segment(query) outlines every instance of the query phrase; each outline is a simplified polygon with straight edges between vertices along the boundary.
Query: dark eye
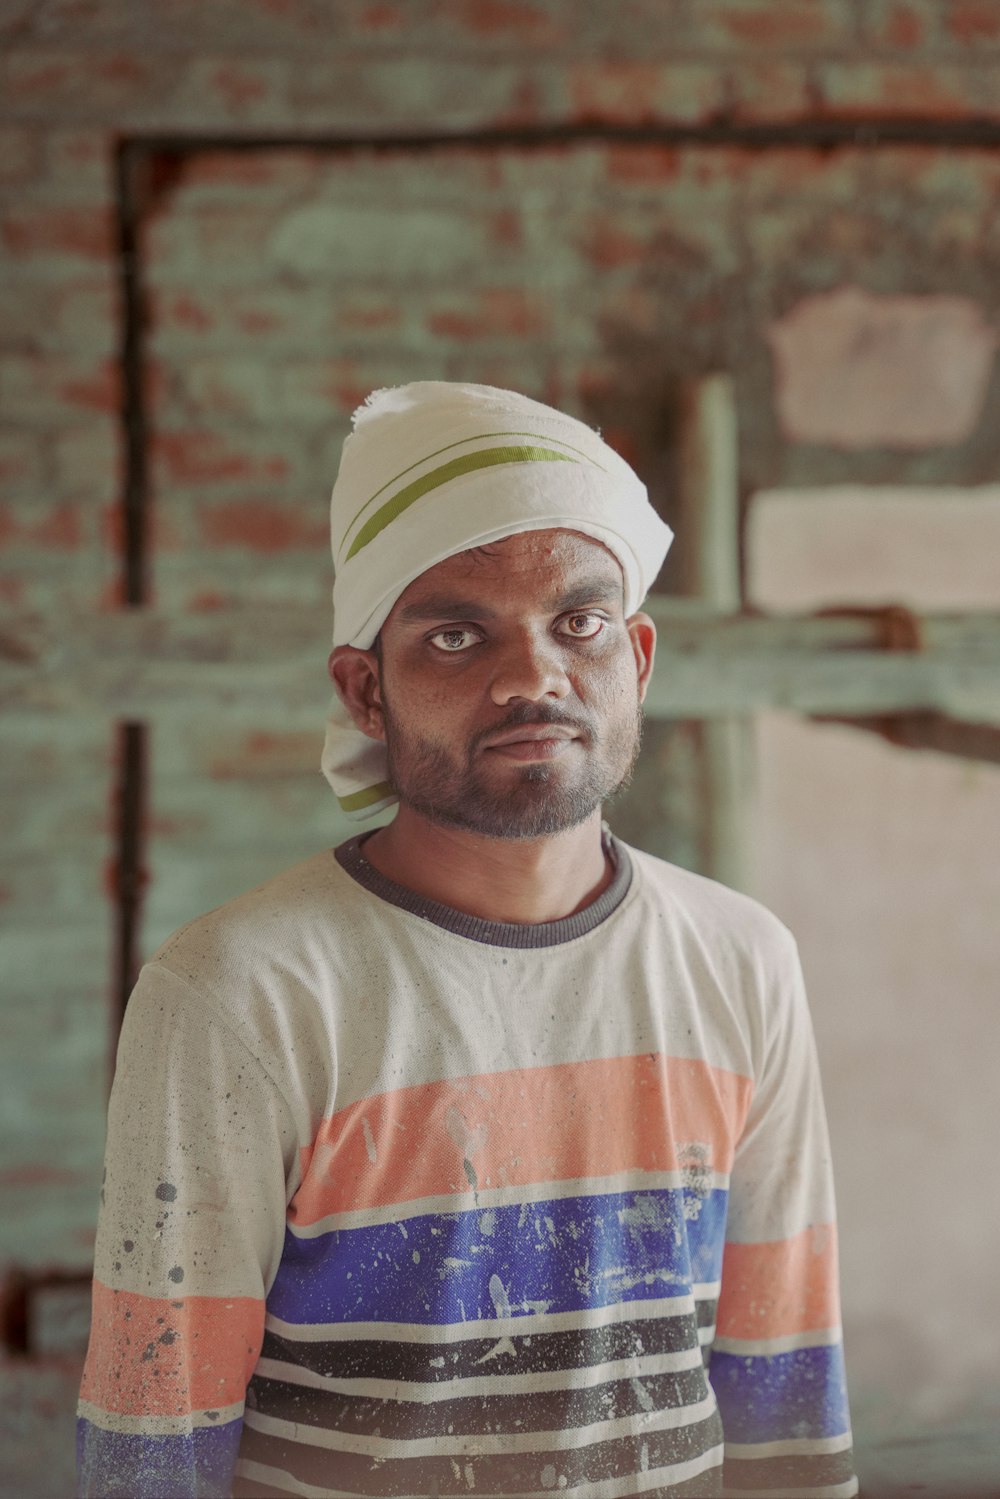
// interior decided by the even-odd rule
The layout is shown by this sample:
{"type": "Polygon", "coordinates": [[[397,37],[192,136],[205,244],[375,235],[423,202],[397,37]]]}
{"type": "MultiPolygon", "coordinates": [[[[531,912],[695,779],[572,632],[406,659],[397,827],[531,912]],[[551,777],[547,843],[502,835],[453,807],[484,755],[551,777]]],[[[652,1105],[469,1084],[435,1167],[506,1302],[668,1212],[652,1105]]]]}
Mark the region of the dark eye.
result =
{"type": "Polygon", "coordinates": [[[580,613],[567,616],[560,622],[563,632],[575,638],[583,639],[595,636],[603,629],[605,621],[602,616],[594,613],[580,613]]]}
{"type": "Polygon", "coordinates": [[[466,628],[455,627],[439,631],[430,637],[431,644],[441,651],[447,653],[455,654],[467,649],[478,640],[478,636],[473,631],[466,628]]]}

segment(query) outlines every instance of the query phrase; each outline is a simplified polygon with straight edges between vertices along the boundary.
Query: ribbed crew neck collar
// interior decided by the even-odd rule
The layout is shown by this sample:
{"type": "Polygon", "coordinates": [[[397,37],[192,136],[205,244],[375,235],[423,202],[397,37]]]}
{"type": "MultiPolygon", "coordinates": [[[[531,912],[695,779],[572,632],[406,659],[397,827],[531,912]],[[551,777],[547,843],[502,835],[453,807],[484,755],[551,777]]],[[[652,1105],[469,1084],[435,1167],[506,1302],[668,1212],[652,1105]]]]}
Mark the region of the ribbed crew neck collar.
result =
{"type": "Polygon", "coordinates": [[[632,881],[632,865],[626,848],[605,829],[602,845],[614,864],[613,880],[597,899],[577,913],[554,921],[541,923],[508,923],[494,921],[462,912],[419,894],[381,874],[364,858],[363,843],[370,833],[356,835],[334,849],[334,857],[346,873],[365,889],[386,902],[424,919],[445,930],[481,944],[506,948],[531,949],[557,946],[585,935],[606,920],[624,899],[632,881]]]}

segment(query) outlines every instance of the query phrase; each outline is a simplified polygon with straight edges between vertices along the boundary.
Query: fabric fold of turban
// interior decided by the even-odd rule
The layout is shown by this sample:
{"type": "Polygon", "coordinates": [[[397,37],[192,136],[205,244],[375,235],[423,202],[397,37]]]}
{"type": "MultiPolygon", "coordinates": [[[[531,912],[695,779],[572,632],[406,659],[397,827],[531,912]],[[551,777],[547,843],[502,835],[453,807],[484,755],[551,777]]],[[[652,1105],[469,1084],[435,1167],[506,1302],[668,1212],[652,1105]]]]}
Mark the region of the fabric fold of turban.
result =
{"type": "MultiPolygon", "coordinates": [[[[525,531],[566,527],[602,542],[617,558],[623,570],[626,616],[636,612],[662,564],[673,535],[651,506],[645,488],[628,464],[589,427],[574,418],[517,393],[485,386],[428,381],[374,392],[354,414],[352,434],[346,439],[331,502],[331,539],[335,571],[333,644],[369,649],[400,595],[414,579],[448,556],[525,531]]],[[[364,820],[397,800],[387,779],[385,746],[360,732],[334,693],[321,765],[345,813],[364,820]]]]}

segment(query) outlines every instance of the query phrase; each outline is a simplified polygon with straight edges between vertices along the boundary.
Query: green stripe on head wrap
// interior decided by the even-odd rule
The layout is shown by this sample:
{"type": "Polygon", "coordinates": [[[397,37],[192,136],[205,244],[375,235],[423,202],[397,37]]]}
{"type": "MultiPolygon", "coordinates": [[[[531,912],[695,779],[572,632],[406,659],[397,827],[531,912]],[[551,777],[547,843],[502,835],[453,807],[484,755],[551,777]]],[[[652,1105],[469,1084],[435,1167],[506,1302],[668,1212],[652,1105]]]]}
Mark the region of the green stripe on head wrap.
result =
{"type": "Polygon", "coordinates": [[[526,445],[497,447],[464,455],[438,467],[406,486],[376,511],[359,531],[347,553],[345,560],[350,560],[375,538],[395,519],[421,497],[451,480],[479,470],[500,465],[527,462],[579,462],[553,449],[526,445]]]}
{"type": "Polygon", "coordinates": [[[394,796],[394,789],[388,781],[383,781],[359,791],[342,796],[338,796],[338,800],[343,811],[348,814],[359,812],[375,803],[394,796]]]}

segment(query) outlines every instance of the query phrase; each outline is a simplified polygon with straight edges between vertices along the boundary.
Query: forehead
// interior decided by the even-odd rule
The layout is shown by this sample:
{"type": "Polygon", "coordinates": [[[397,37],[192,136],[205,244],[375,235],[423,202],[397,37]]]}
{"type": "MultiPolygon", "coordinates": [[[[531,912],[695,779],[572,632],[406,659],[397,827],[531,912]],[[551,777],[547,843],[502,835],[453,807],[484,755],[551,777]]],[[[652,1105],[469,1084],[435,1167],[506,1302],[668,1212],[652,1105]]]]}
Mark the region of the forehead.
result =
{"type": "Polygon", "coordinates": [[[512,590],[523,595],[536,588],[559,588],[582,578],[603,583],[620,593],[624,587],[622,569],[615,555],[599,541],[568,529],[546,529],[520,533],[454,555],[431,567],[410,583],[397,601],[391,614],[422,598],[461,583],[464,594],[512,590]]]}

